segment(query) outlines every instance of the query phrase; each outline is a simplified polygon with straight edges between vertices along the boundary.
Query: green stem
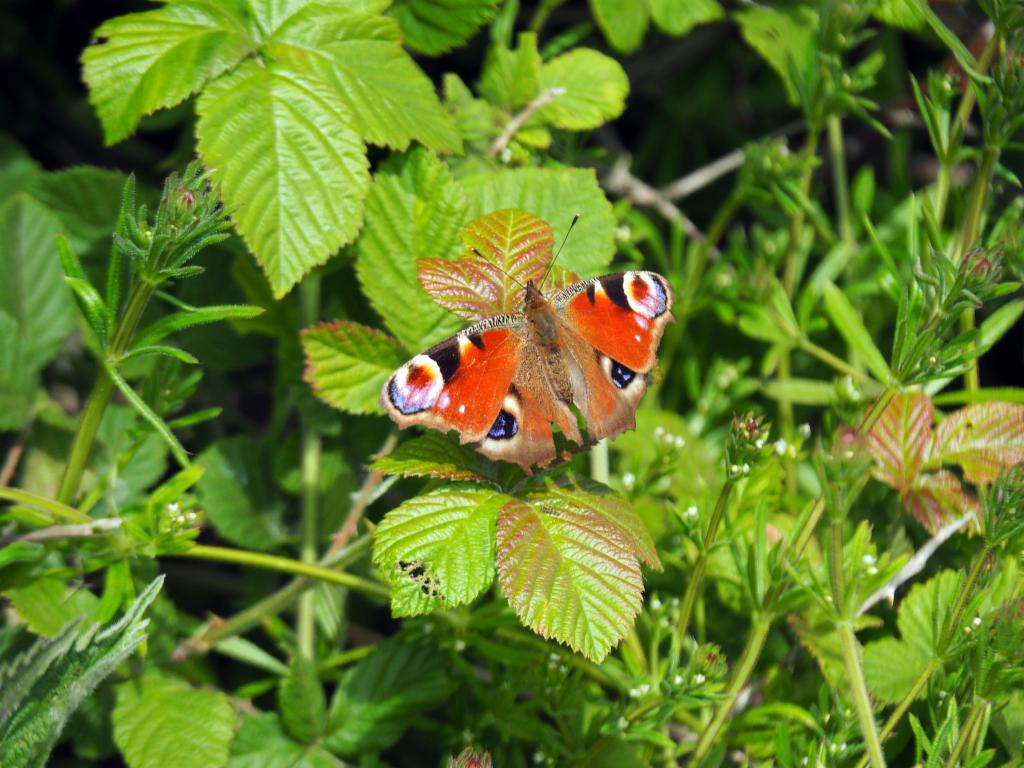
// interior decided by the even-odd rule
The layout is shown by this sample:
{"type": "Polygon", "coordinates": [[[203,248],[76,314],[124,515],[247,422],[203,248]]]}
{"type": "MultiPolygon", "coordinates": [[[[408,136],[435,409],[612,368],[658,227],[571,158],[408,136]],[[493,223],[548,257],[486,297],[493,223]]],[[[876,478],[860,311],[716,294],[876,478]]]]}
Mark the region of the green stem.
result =
{"type": "Polygon", "coordinates": [[[591,472],[591,478],[597,482],[607,485],[609,481],[610,471],[608,440],[602,439],[593,447],[590,454],[591,472]]]}
{"type": "Polygon", "coordinates": [[[91,518],[78,510],[63,503],[16,488],[6,487],[0,487],[0,499],[4,499],[49,513],[54,520],[61,520],[72,523],[80,523],[91,522],[91,518]]]}
{"type": "Polygon", "coordinates": [[[942,637],[942,650],[948,648],[961,622],[962,616],[977,580],[988,556],[988,549],[984,548],[976,554],[967,577],[961,586],[950,612],[942,637]]]}
{"type": "Polygon", "coordinates": [[[956,768],[967,744],[973,739],[974,731],[979,727],[988,705],[984,700],[979,699],[973,704],[966,720],[961,728],[959,737],[950,753],[946,762],[946,768],[956,768]]]}
{"type": "Polygon", "coordinates": [[[530,25],[530,31],[539,33],[542,29],[552,11],[564,3],[566,0],[542,0],[532,18],[530,25]]]}
{"type": "Polygon", "coordinates": [[[855,636],[852,621],[841,621],[838,626],[841,644],[842,654],[852,697],[855,705],[862,734],[864,738],[867,755],[873,768],[883,768],[886,764],[862,669],[860,647],[855,636]]]}
{"type": "MultiPolygon", "coordinates": [[[[894,730],[940,665],[936,660],[932,659],[928,664],[909,691],[903,696],[878,733],[881,740],[886,739],[894,730]]],[[[865,768],[868,764],[870,758],[866,753],[857,764],[855,768],[865,768]]]]}
{"type": "Polygon", "coordinates": [[[838,215],[840,236],[843,241],[849,244],[854,244],[854,235],[852,225],[848,179],[842,130],[841,118],[837,115],[829,115],[826,123],[829,146],[832,164],[834,197],[838,215]]]}
{"type": "Polygon", "coordinates": [[[952,261],[959,263],[965,256],[978,237],[985,204],[993,173],[1000,153],[998,148],[986,146],[983,150],[981,163],[973,185],[969,204],[966,216],[953,250],[952,261]]]}
{"type": "MultiPolygon", "coordinates": [[[[304,417],[301,432],[302,457],[301,466],[302,510],[302,535],[300,557],[303,562],[316,563],[318,557],[317,546],[319,494],[322,443],[318,429],[304,417]]],[[[310,590],[301,595],[296,621],[296,629],[299,652],[310,660],[315,656],[315,593],[310,590]]],[[[320,279],[318,275],[310,275],[300,284],[299,293],[301,308],[301,322],[303,326],[313,325],[318,319],[320,307],[320,279]]]]}
{"type": "Polygon", "coordinates": [[[764,646],[771,624],[766,617],[756,616],[744,648],[733,670],[726,688],[722,695],[711,721],[701,734],[694,752],[691,765],[698,766],[708,754],[730,713],[741,691],[748,683],[764,646]]]}
{"type": "Polygon", "coordinates": [[[804,335],[797,339],[798,348],[815,357],[822,362],[840,372],[864,384],[875,384],[872,378],[829,351],[813,342],[804,335]]]}
{"type": "Polygon", "coordinates": [[[351,574],[335,571],[316,564],[268,554],[217,546],[196,545],[184,552],[176,553],[167,556],[207,560],[242,565],[307,577],[334,584],[374,597],[386,599],[390,596],[390,590],[386,585],[351,574]]]}
{"type": "MultiPolygon", "coordinates": [[[[60,503],[69,504],[76,498],[98,429],[113,390],[113,382],[107,372],[100,366],[72,444],[69,457],[57,496],[60,503]]],[[[133,289],[115,333],[108,352],[112,360],[117,361],[127,348],[154,289],[153,285],[141,280],[133,289]]]]}
{"type": "Polygon", "coordinates": [[[685,635],[688,629],[695,603],[701,589],[706,569],[709,552],[717,537],[717,532],[735,484],[734,480],[727,479],[720,492],[703,538],[701,551],[689,580],[682,602],[677,628],[677,632],[681,637],[685,635]]]}

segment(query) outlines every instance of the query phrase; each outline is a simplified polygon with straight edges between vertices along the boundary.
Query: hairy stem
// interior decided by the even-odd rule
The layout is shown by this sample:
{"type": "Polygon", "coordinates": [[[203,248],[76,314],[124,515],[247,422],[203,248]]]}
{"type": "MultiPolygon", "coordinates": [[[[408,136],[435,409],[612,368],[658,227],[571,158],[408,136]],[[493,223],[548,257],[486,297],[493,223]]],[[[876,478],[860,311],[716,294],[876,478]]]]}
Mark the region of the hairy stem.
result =
{"type": "Polygon", "coordinates": [[[727,479],[720,492],[703,538],[701,552],[689,580],[682,602],[677,630],[681,638],[688,630],[695,603],[702,586],[707,564],[708,554],[717,537],[717,532],[735,484],[732,479],[727,479]]]}
{"type": "MultiPolygon", "coordinates": [[[[300,557],[303,562],[315,563],[318,557],[317,548],[318,515],[321,454],[321,437],[315,426],[303,417],[301,429],[301,473],[302,533],[300,557]]],[[[310,660],[315,656],[315,592],[306,590],[301,596],[296,619],[296,629],[299,652],[310,660]]],[[[299,293],[301,322],[303,326],[313,325],[318,319],[320,307],[320,279],[318,275],[310,275],[300,284],[299,293]]]]}
{"type": "Polygon", "coordinates": [[[951,751],[945,764],[946,768],[956,768],[960,763],[960,758],[969,742],[974,742],[975,733],[981,725],[988,703],[981,699],[976,699],[969,712],[966,720],[960,730],[959,736],[951,751]]]}
{"type": "MultiPolygon", "coordinates": [[[[71,503],[77,495],[83,474],[89,459],[96,434],[109,401],[114,384],[107,372],[100,367],[73,440],[68,461],[58,494],[58,500],[65,504],[71,503]]],[[[147,282],[141,281],[134,286],[116,330],[108,352],[115,365],[126,349],[153,292],[154,286],[147,282]]]]}
{"type": "Polygon", "coordinates": [[[850,688],[850,694],[853,698],[868,758],[873,768],[883,768],[886,764],[866,684],[864,680],[861,658],[861,650],[854,633],[852,621],[843,621],[838,624],[843,659],[850,688]]]}
{"type": "Polygon", "coordinates": [[[60,520],[73,523],[83,523],[90,522],[91,518],[78,510],[63,503],[16,488],[0,487],[0,499],[4,499],[45,512],[55,521],[60,520]]]}
{"type": "Polygon", "coordinates": [[[841,119],[838,115],[829,115],[826,125],[832,169],[834,198],[838,216],[840,237],[845,243],[854,244],[854,236],[851,219],[850,198],[841,119]]]}

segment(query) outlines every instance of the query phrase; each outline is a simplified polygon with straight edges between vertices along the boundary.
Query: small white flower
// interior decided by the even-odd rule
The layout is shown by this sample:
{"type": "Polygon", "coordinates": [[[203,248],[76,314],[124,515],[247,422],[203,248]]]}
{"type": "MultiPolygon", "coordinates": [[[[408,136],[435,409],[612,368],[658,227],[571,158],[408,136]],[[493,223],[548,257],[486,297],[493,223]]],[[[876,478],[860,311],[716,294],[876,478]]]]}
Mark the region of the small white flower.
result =
{"type": "Polygon", "coordinates": [[[690,505],[686,510],[684,514],[684,517],[691,520],[697,518],[699,514],[698,508],[694,505],[690,505]]]}
{"type": "Polygon", "coordinates": [[[179,510],[179,502],[172,502],[167,505],[167,510],[171,515],[176,514],[179,510]]]}
{"type": "Polygon", "coordinates": [[[868,575],[873,576],[878,574],[878,569],[876,566],[872,566],[867,569],[868,575]]]}
{"type": "Polygon", "coordinates": [[[501,162],[505,164],[509,163],[512,157],[512,153],[510,148],[506,146],[501,152],[500,157],[501,162]]]}
{"type": "Polygon", "coordinates": [[[973,623],[975,627],[980,627],[982,624],[982,620],[980,617],[976,617],[973,619],[973,623]]]}
{"type": "Polygon", "coordinates": [[[615,236],[618,241],[629,242],[631,235],[631,230],[629,226],[625,225],[621,225],[615,229],[615,236]]]}
{"type": "Polygon", "coordinates": [[[758,438],[755,442],[755,446],[758,450],[762,449],[765,443],[765,439],[763,438],[758,438]]]}
{"type": "Polygon", "coordinates": [[[706,679],[704,675],[699,673],[694,676],[694,682],[696,685],[700,685],[704,683],[706,679]]]}
{"type": "Polygon", "coordinates": [[[863,565],[869,566],[874,565],[876,561],[876,559],[873,555],[869,554],[865,554],[862,558],[863,565]]]}
{"type": "Polygon", "coordinates": [[[683,684],[683,677],[678,674],[674,676],[673,680],[673,684],[678,686],[683,684]]]}
{"type": "Polygon", "coordinates": [[[729,469],[730,469],[730,473],[734,475],[739,473],[740,469],[738,465],[734,464],[732,464],[729,469]]]}
{"type": "Polygon", "coordinates": [[[654,435],[657,440],[661,440],[665,434],[665,430],[661,426],[657,426],[654,431],[654,435]]]}
{"type": "Polygon", "coordinates": [[[640,696],[640,692],[638,688],[631,688],[628,693],[628,695],[632,698],[637,698],[640,696]]]}
{"type": "Polygon", "coordinates": [[[629,723],[628,719],[624,716],[620,716],[617,722],[617,727],[618,725],[619,730],[624,730],[628,727],[629,723]]]}
{"type": "Polygon", "coordinates": [[[543,751],[537,750],[532,756],[534,764],[539,764],[543,763],[546,759],[546,755],[543,751]]]}
{"type": "Polygon", "coordinates": [[[799,426],[798,431],[801,436],[805,439],[808,439],[811,435],[811,429],[810,424],[804,423],[799,426]]]}
{"type": "Polygon", "coordinates": [[[465,641],[461,639],[457,639],[454,644],[455,651],[460,653],[465,650],[466,646],[465,641]]]}
{"type": "Polygon", "coordinates": [[[671,604],[672,608],[678,608],[680,604],[680,601],[678,597],[673,597],[670,604],[671,604]]]}
{"type": "Polygon", "coordinates": [[[676,449],[681,449],[685,446],[686,442],[684,438],[680,435],[676,435],[673,440],[673,444],[676,449]]]}
{"type": "Polygon", "coordinates": [[[662,607],[662,603],[660,599],[656,596],[652,597],[650,605],[653,610],[658,610],[662,607]]]}
{"type": "Polygon", "coordinates": [[[773,447],[778,456],[784,456],[788,448],[788,443],[784,438],[780,438],[773,443],[773,447]]]}
{"type": "Polygon", "coordinates": [[[634,486],[636,481],[636,476],[631,472],[625,472],[622,477],[622,484],[627,490],[631,490],[634,486]]]}
{"type": "Polygon", "coordinates": [[[744,475],[749,475],[749,474],[751,470],[750,466],[748,463],[744,463],[742,467],[742,471],[744,475]]]}

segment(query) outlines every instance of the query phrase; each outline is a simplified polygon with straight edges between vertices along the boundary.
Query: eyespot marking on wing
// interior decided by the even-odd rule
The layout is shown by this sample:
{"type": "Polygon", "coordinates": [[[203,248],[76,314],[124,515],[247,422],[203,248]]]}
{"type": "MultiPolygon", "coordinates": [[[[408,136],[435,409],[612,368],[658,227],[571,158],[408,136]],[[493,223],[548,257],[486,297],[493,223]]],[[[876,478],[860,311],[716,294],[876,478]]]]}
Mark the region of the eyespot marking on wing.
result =
{"type": "Polygon", "coordinates": [[[622,276],[622,286],[624,295],[629,308],[643,317],[653,319],[664,313],[668,308],[668,294],[660,279],[648,273],[635,271],[626,273],[622,276]]]}
{"type": "Polygon", "coordinates": [[[392,405],[401,413],[405,415],[417,413],[431,408],[438,400],[444,385],[444,377],[439,363],[431,356],[422,354],[415,357],[395,372],[388,385],[388,397],[392,405]]]}
{"type": "Polygon", "coordinates": [[[627,389],[637,378],[637,373],[633,370],[603,354],[600,358],[601,367],[615,387],[621,390],[627,389]]]}

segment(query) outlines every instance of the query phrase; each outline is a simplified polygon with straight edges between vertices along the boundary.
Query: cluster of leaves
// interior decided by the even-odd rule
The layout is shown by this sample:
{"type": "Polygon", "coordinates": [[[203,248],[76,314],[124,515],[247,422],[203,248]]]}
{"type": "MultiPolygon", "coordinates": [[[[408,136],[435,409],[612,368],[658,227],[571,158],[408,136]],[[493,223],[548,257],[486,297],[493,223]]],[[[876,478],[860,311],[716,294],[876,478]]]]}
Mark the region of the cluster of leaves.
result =
{"type": "MultiPolygon", "coordinates": [[[[0,498],[0,754],[5,765],[106,759],[149,765],[712,765],[740,759],[785,765],[986,765],[1019,762],[1024,728],[1021,604],[1024,594],[1024,397],[1016,359],[1008,377],[997,368],[1024,312],[1019,232],[1024,205],[1011,196],[1023,93],[1020,0],[983,0],[962,15],[993,34],[976,47],[923,0],[797,0],[779,5],[683,0],[500,3],[496,0],[176,1],[101,22],[82,56],[82,73],[101,136],[140,179],[88,166],[48,172],[7,136],[0,136],[0,498]],[[678,294],[636,430],[534,477],[485,459],[445,434],[387,435],[378,392],[395,367],[474,320],[521,308],[523,283],[541,278],[578,215],[545,288],[618,269],[657,268],[678,294]],[[739,147],[741,156],[692,174],[693,165],[739,147]],[[174,165],[188,166],[157,189],[148,183],[174,165]],[[738,171],[731,182],[706,186],[727,167],[738,171]]],[[[22,134],[32,152],[53,162],[49,147],[22,134]]]]}

